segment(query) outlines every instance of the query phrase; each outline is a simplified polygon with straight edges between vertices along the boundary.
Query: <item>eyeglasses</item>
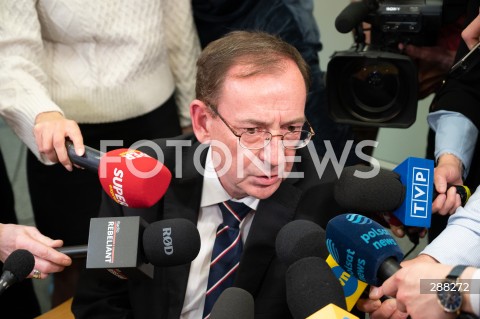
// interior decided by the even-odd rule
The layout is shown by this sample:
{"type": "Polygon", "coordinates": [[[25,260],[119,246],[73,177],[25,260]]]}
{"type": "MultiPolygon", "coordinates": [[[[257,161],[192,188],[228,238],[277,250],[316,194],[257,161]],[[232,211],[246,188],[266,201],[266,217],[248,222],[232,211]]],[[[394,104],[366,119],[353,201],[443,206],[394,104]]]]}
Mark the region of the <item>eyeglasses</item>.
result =
{"type": "Polygon", "coordinates": [[[218,112],[215,108],[210,105],[208,105],[212,112],[217,115],[235,136],[238,137],[240,146],[245,149],[254,150],[262,149],[268,145],[274,137],[281,137],[282,144],[284,148],[294,150],[304,148],[315,134],[315,133],[307,119],[305,124],[308,124],[309,130],[299,130],[291,131],[278,135],[274,135],[268,131],[255,129],[251,131],[248,130],[238,135],[234,130],[218,112]]]}

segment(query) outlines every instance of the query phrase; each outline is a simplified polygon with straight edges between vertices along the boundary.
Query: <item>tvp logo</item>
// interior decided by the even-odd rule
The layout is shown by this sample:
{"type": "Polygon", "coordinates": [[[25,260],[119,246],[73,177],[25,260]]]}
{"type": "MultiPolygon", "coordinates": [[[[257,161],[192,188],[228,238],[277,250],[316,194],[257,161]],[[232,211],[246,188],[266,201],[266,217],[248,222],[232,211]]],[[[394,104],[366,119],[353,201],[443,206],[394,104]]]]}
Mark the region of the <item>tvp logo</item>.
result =
{"type": "Polygon", "coordinates": [[[413,226],[430,228],[431,219],[431,208],[433,192],[433,180],[434,164],[432,160],[409,157],[393,170],[400,175],[400,180],[405,187],[405,198],[402,204],[394,213],[397,218],[406,226],[413,226]]]}

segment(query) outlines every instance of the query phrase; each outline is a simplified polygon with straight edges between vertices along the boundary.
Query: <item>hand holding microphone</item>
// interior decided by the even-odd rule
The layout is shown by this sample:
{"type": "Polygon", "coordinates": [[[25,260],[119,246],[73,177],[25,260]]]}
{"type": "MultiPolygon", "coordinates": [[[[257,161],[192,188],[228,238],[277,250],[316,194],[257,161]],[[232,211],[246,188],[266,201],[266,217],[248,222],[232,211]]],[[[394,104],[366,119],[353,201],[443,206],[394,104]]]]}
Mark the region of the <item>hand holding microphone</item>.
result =
{"type": "Polygon", "coordinates": [[[98,174],[100,182],[104,190],[114,201],[123,206],[135,208],[147,208],[153,206],[165,193],[168,187],[172,177],[171,172],[160,162],[156,159],[142,152],[137,150],[121,148],[104,153],[89,147],[85,147],[85,152],[83,156],[78,156],[75,151],[71,142],[67,140],[66,144],[69,156],[73,163],[98,174]]]}
{"type": "Polygon", "coordinates": [[[68,256],[57,251],[55,248],[61,247],[63,244],[63,240],[55,240],[41,234],[36,227],[23,225],[9,224],[0,224],[0,241],[2,248],[0,251],[0,260],[5,261],[12,252],[20,248],[27,249],[36,257],[36,268],[42,273],[41,278],[45,278],[48,274],[63,271],[64,268],[70,265],[72,261],[68,256]]]}
{"type": "Polygon", "coordinates": [[[460,159],[453,155],[448,153],[446,154],[442,154],[438,159],[437,165],[435,169],[434,175],[435,191],[438,191],[439,195],[434,200],[432,204],[432,211],[442,215],[453,214],[458,206],[466,204],[465,203],[464,197],[461,192],[456,192],[449,187],[449,185],[454,184],[463,185],[462,175],[463,169],[463,165],[460,159]]]}
{"type": "MultiPolygon", "coordinates": [[[[340,206],[346,210],[365,214],[392,213],[402,225],[418,227],[421,229],[430,227],[432,208],[432,201],[438,194],[434,192],[433,179],[433,161],[419,158],[408,158],[392,171],[380,169],[377,175],[370,176],[371,167],[358,165],[345,168],[335,186],[334,195],[340,206]]],[[[451,192],[457,191],[461,198],[463,206],[471,195],[468,187],[461,185],[451,185],[451,192]]],[[[418,242],[418,235],[407,232],[413,243],[418,242]]],[[[397,226],[393,221],[392,225],[397,226]]]]}
{"type": "Polygon", "coordinates": [[[39,153],[53,163],[59,162],[69,171],[73,171],[72,162],[69,157],[64,142],[66,137],[70,138],[74,143],[76,147],[76,152],[80,157],[84,152],[83,138],[78,124],[74,121],[65,118],[62,113],[55,111],[39,113],[35,119],[34,134],[39,153]]]}

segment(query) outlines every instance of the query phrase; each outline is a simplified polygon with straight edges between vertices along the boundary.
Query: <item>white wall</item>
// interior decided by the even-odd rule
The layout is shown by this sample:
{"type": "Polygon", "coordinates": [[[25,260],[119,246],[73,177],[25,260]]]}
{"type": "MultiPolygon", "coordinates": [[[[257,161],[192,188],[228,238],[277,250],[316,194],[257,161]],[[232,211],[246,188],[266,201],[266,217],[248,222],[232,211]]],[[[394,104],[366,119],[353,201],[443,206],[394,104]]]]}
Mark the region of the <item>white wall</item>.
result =
{"type": "MultiPolygon", "coordinates": [[[[379,143],[373,154],[375,158],[392,163],[394,167],[408,157],[424,157],[425,155],[428,126],[426,120],[426,116],[428,112],[428,108],[431,98],[426,99],[418,104],[417,120],[410,128],[406,129],[381,128],[377,139],[379,143]]],[[[337,16],[350,2],[350,0],[314,0],[314,13],[319,26],[323,45],[323,49],[320,53],[321,66],[323,70],[327,70],[327,66],[330,56],[336,51],[340,51],[348,49],[353,42],[352,34],[344,34],[340,33],[335,29],[334,22],[337,16]]]]}

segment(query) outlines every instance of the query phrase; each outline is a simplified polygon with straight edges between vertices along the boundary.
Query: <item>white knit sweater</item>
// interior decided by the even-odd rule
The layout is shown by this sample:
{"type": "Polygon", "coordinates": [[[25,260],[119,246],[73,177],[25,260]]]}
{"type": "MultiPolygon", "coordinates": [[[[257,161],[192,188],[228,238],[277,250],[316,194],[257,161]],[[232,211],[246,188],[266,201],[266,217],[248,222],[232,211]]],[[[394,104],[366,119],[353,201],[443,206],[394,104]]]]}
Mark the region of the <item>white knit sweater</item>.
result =
{"type": "Polygon", "coordinates": [[[38,156],[33,131],[35,117],[41,112],[58,111],[79,123],[104,123],[124,120],[148,113],[163,103],[175,91],[182,126],[190,125],[189,104],[194,97],[195,64],[200,48],[192,14],[190,0],[1,0],[0,4],[0,113],[21,139],[38,156]]]}

